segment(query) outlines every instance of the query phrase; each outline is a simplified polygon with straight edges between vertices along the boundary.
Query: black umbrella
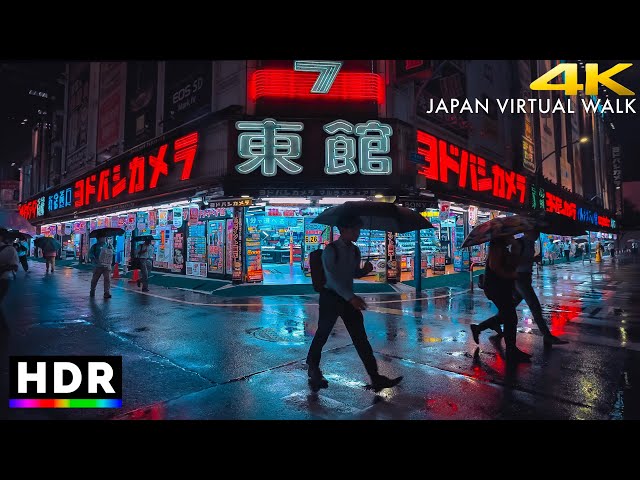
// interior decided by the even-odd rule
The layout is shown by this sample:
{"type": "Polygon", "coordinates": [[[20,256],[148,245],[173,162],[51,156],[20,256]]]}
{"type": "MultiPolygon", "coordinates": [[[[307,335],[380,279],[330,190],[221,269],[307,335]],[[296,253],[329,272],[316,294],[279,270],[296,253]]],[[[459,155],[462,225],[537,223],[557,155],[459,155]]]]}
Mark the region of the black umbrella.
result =
{"type": "Polygon", "coordinates": [[[313,223],[333,226],[337,225],[338,220],[344,216],[357,216],[362,219],[364,228],[371,230],[376,230],[401,233],[424,229],[433,228],[432,224],[417,212],[408,208],[385,202],[357,201],[349,201],[341,205],[329,208],[312,221],[313,223]]]}
{"type": "Polygon", "coordinates": [[[38,248],[42,249],[44,251],[49,251],[58,250],[61,246],[59,242],[52,237],[37,237],[34,241],[34,245],[38,248]]]}
{"type": "Polygon", "coordinates": [[[28,240],[32,238],[31,234],[21,232],[17,230],[4,230],[3,228],[3,231],[5,238],[10,239],[28,240]]]}
{"type": "Polygon", "coordinates": [[[574,219],[555,213],[545,212],[543,213],[538,213],[533,215],[536,221],[536,230],[542,233],[565,236],[577,236],[586,234],[586,230],[576,224],[574,219]]]}
{"type": "Polygon", "coordinates": [[[574,240],[576,244],[587,243],[589,243],[589,240],[581,238],[574,240]]]}
{"type": "Polygon", "coordinates": [[[536,224],[534,219],[528,216],[520,215],[513,215],[506,217],[497,217],[481,224],[475,227],[467,236],[461,246],[461,248],[466,248],[471,246],[478,245],[500,238],[511,237],[516,234],[526,232],[534,229],[536,224]]]}
{"type": "Polygon", "coordinates": [[[124,235],[125,231],[121,228],[105,227],[107,228],[103,228],[97,229],[92,231],[89,236],[90,238],[107,237],[124,235]]]}

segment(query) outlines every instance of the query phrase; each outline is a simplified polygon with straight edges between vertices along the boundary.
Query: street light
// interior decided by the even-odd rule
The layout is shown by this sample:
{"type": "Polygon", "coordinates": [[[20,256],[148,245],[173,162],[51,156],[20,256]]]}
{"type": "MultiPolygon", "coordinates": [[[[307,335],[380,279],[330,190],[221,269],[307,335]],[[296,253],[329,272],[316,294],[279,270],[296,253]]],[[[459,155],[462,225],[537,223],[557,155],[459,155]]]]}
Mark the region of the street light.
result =
{"type": "MultiPolygon", "coordinates": [[[[591,140],[590,139],[589,137],[584,136],[568,144],[566,144],[559,149],[559,151],[563,150],[563,149],[574,145],[578,143],[583,144],[587,143],[591,140]]],[[[546,160],[557,152],[557,150],[554,150],[548,154],[541,160],[536,169],[536,173],[537,175],[540,171],[545,160],[546,160]]]]}

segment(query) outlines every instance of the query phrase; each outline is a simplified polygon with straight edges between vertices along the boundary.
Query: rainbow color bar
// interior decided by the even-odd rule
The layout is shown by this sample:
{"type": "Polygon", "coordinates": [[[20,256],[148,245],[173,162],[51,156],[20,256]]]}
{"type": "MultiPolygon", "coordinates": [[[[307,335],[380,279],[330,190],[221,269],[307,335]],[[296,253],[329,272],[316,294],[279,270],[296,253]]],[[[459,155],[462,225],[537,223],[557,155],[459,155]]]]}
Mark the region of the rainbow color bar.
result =
{"type": "Polygon", "coordinates": [[[10,399],[9,404],[10,408],[122,408],[122,399],[10,399]]]}

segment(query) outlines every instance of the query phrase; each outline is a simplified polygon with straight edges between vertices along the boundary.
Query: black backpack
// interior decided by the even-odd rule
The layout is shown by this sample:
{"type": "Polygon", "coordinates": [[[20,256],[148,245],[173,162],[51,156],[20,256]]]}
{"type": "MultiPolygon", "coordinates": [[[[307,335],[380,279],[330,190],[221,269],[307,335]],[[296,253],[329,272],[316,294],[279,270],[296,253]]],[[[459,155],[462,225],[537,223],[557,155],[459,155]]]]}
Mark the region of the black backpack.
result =
{"type": "MultiPolygon", "coordinates": [[[[313,287],[316,292],[321,292],[326,282],[326,277],[322,261],[323,249],[318,249],[313,251],[309,255],[309,265],[313,287]]],[[[339,251],[333,247],[335,249],[336,259],[337,260],[339,251]]],[[[329,243],[326,248],[328,248],[333,244],[329,243]]]]}

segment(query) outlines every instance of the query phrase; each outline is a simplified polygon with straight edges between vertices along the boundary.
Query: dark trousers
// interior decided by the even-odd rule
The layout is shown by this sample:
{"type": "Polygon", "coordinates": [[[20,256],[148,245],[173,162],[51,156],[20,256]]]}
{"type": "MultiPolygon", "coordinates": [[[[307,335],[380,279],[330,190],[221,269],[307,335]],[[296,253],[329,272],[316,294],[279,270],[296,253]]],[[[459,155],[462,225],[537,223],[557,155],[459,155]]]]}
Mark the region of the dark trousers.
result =
{"type": "Polygon", "coordinates": [[[25,272],[28,271],[29,268],[27,260],[27,256],[21,256],[20,255],[19,260],[25,272]]]}
{"type": "Polygon", "coordinates": [[[542,309],[538,298],[532,286],[532,273],[519,273],[515,283],[515,287],[513,295],[514,301],[514,307],[517,307],[524,298],[532,313],[535,322],[540,332],[545,336],[546,336],[551,334],[546,322],[542,315],[542,309]]]}
{"type": "Polygon", "coordinates": [[[513,299],[512,292],[489,292],[485,291],[486,296],[495,304],[498,309],[498,314],[490,318],[479,324],[481,331],[489,328],[497,330],[500,324],[504,324],[504,336],[507,352],[516,348],[516,338],[517,320],[516,305],[513,299]]]}
{"type": "Polygon", "coordinates": [[[321,352],[329,337],[339,316],[342,318],[359,356],[363,363],[368,374],[373,378],[379,373],[376,360],[366,334],[362,312],[356,309],[348,302],[333,291],[323,289],[320,294],[318,328],[312,342],[308,353],[306,362],[311,367],[319,368],[321,356],[321,352]]]}
{"type": "Polygon", "coordinates": [[[570,260],[570,250],[564,250],[565,257],[568,263],[570,260]]]}

